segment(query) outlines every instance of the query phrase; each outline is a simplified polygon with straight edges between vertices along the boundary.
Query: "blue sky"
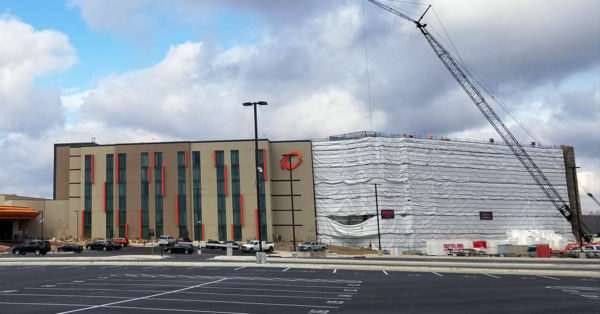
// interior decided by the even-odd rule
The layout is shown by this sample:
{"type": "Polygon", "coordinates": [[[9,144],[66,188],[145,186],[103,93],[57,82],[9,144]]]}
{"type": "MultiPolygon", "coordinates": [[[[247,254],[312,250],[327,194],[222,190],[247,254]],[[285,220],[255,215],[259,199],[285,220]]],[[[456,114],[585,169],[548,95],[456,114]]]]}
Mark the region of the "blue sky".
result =
{"type": "MultiPolygon", "coordinates": [[[[342,133],[366,130],[484,140],[498,137],[433,53],[420,33],[409,23],[363,0],[313,0],[291,1],[265,0],[172,0],[66,0],[32,1],[0,0],[0,44],[5,48],[0,51],[0,149],[14,152],[0,157],[0,176],[15,178],[10,184],[0,183],[0,192],[50,197],[52,189],[52,143],[89,141],[93,136],[99,143],[181,140],[221,140],[253,137],[250,115],[239,105],[246,101],[267,100],[270,105],[261,109],[260,135],[274,140],[320,138],[342,133]]],[[[429,29],[443,42],[453,41],[464,60],[495,92],[534,135],[533,139],[496,105],[492,105],[522,142],[574,146],[579,167],[580,191],[600,195],[600,48],[596,39],[600,37],[600,2],[546,0],[432,1],[434,9],[424,17],[429,29]]],[[[404,12],[419,12],[424,6],[385,0],[404,12]]],[[[584,211],[600,210],[583,195],[584,211]]]]}

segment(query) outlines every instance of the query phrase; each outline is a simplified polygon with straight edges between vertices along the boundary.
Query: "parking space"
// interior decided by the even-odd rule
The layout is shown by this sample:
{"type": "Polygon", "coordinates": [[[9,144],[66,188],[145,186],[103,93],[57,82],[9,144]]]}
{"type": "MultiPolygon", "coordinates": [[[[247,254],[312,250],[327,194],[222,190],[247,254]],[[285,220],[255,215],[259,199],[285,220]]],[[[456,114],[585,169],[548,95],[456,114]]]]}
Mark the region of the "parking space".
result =
{"type": "MultiPolygon", "coordinates": [[[[359,293],[361,282],[355,280],[307,278],[283,276],[279,277],[266,276],[257,271],[236,274],[232,268],[211,269],[207,268],[189,269],[178,267],[168,269],[137,267],[117,267],[88,269],[79,267],[47,267],[43,270],[80,275],[70,277],[66,280],[55,279],[43,281],[35,285],[23,285],[8,289],[5,283],[0,291],[0,303],[3,308],[25,313],[72,313],[76,312],[97,313],[132,312],[138,311],[151,312],[211,312],[234,313],[329,313],[338,312],[359,293]]],[[[18,267],[15,273],[21,273],[29,270],[18,267]]]]}
{"type": "Polygon", "coordinates": [[[205,264],[191,267],[165,267],[157,265],[127,266],[25,266],[5,267],[4,280],[0,284],[0,308],[8,313],[136,313],[193,312],[202,313],[356,313],[381,312],[410,312],[421,313],[444,312],[451,308],[453,312],[513,312],[516,303],[523,312],[564,311],[574,308],[580,313],[595,313],[600,309],[600,283],[597,278],[568,277],[540,275],[504,275],[431,272],[409,272],[377,270],[328,269],[257,267],[221,267],[205,264]]]}

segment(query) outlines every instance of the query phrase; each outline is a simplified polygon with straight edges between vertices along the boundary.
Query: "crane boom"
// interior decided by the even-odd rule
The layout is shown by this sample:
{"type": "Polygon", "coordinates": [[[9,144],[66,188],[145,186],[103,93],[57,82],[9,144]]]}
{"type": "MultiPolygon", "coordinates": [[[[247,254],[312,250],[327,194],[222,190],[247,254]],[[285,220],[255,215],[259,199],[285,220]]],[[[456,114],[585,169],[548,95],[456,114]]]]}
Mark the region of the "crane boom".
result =
{"type": "MultiPolygon", "coordinates": [[[[433,49],[437,56],[468,95],[491,125],[501,137],[526,170],[559,212],[570,222],[573,217],[573,212],[569,206],[534,161],[515,137],[501,120],[476,87],[445,48],[431,35],[426,28],[426,24],[420,22],[423,16],[418,21],[411,18],[397,10],[391,7],[374,0],[367,0],[370,2],[389,12],[409,21],[415,23],[418,28],[433,49]]],[[[577,227],[579,235],[579,242],[585,236],[579,224],[575,224],[577,227]]]]}

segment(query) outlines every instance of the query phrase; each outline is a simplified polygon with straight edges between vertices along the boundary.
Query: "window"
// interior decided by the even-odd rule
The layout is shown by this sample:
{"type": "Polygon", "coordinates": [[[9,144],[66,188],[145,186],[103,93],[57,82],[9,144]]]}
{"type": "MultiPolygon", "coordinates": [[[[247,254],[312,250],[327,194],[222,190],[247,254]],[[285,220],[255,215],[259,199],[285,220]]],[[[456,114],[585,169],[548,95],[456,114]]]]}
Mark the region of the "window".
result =
{"type": "Polygon", "coordinates": [[[84,213],[83,211],[84,219],[83,217],[84,222],[83,231],[84,237],[91,238],[92,214],[91,215],[92,208],[92,185],[93,177],[92,179],[93,168],[92,170],[93,162],[93,155],[85,155],[84,186],[84,213]]]}
{"type": "Polygon", "coordinates": [[[490,211],[481,211],[479,212],[480,220],[493,220],[493,213],[490,211]]]}
{"type": "Polygon", "coordinates": [[[106,154],[106,172],[105,195],[105,200],[104,200],[106,215],[106,238],[112,238],[114,234],[114,226],[113,222],[114,216],[114,168],[113,164],[114,162],[114,156],[111,154],[106,154]]]}
{"type": "Polygon", "coordinates": [[[202,241],[202,215],[201,192],[201,178],[200,155],[199,151],[192,152],[193,182],[193,199],[194,221],[194,240],[202,241]]]}
{"type": "Polygon", "coordinates": [[[144,240],[149,238],[148,230],[149,232],[149,196],[150,174],[149,157],[148,153],[141,153],[141,207],[140,220],[139,222],[141,226],[141,236],[144,240]]]}
{"type": "Polygon", "coordinates": [[[359,215],[337,216],[326,216],[329,218],[341,224],[346,225],[354,225],[362,223],[370,218],[375,217],[375,215],[373,214],[367,214],[365,215],[359,215]]]}
{"type": "Polygon", "coordinates": [[[187,155],[185,151],[180,151],[177,153],[178,169],[178,186],[177,209],[176,207],[177,213],[176,217],[179,228],[179,237],[185,238],[189,237],[188,236],[186,221],[186,179],[187,155]]]}
{"type": "Polygon", "coordinates": [[[259,187],[260,201],[260,214],[261,220],[260,224],[261,228],[261,235],[263,239],[267,239],[266,210],[265,185],[265,169],[266,171],[265,164],[265,150],[260,148],[258,156],[258,163],[259,167],[264,171],[262,175],[259,174],[259,181],[260,189],[259,187]]]}
{"type": "Polygon", "coordinates": [[[163,171],[164,171],[162,157],[162,152],[155,152],[153,155],[153,159],[155,183],[155,215],[156,219],[155,226],[157,235],[163,235],[163,201],[164,197],[163,192],[164,192],[163,171]]]}
{"type": "Polygon", "coordinates": [[[127,237],[126,218],[126,196],[127,198],[126,190],[126,154],[120,152],[117,156],[117,161],[118,165],[117,167],[118,193],[119,191],[118,200],[119,205],[118,212],[118,225],[119,233],[118,231],[120,237],[127,237]]]}
{"type": "Polygon", "coordinates": [[[239,157],[239,150],[231,150],[231,188],[233,212],[233,240],[238,241],[242,241],[242,214],[241,212],[242,208],[240,190],[240,180],[239,157]]]}
{"type": "Polygon", "coordinates": [[[217,194],[218,228],[218,232],[219,240],[223,241],[227,240],[226,217],[226,167],[224,163],[224,151],[215,151],[215,161],[217,180],[217,194]]]}

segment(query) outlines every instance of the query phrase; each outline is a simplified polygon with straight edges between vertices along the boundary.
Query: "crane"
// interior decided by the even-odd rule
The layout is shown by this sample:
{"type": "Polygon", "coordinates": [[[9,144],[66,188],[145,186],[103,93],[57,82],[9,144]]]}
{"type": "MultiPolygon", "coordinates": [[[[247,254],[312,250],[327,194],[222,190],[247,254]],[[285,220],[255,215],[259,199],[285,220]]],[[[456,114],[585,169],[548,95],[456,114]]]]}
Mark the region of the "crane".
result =
{"type": "Polygon", "coordinates": [[[519,142],[502,121],[458,64],[448,52],[432,35],[426,28],[427,24],[421,23],[421,21],[431,6],[430,4],[419,19],[415,20],[390,6],[386,5],[375,0],[368,0],[368,1],[389,12],[415,24],[432,48],[436,55],[475,104],[484,116],[493,127],[543,192],[565,219],[573,224],[577,230],[577,239],[580,243],[582,238],[588,240],[582,229],[580,217],[577,217],[569,206],[519,142]]]}

